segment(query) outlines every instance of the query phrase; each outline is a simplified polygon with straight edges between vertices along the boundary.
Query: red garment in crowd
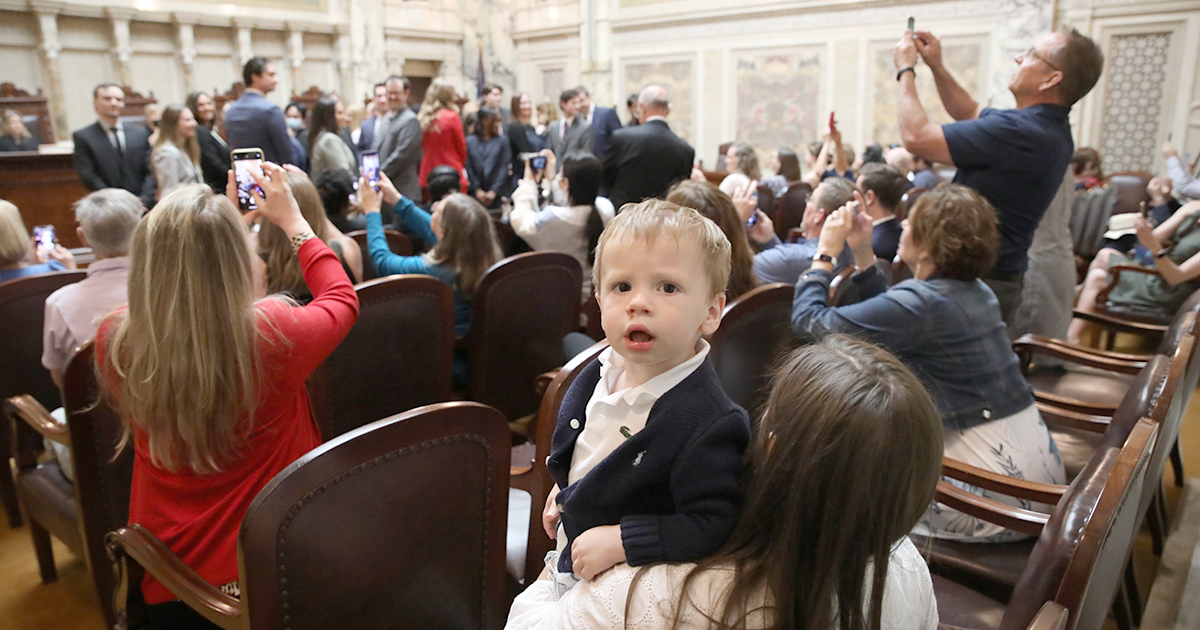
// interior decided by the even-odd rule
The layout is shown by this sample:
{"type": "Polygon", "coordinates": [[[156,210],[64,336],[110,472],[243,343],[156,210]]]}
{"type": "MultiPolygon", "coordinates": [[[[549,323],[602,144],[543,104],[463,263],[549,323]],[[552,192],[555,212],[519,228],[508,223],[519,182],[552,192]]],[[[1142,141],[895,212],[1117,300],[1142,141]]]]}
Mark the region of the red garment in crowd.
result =
{"type": "MultiPolygon", "coordinates": [[[[244,438],[239,461],[227,465],[218,473],[198,474],[185,467],[172,472],[158,468],[151,462],[144,433],[134,431],[135,454],[129,522],[143,525],[208,582],[218,587],[238,579],[237,537],[244,514],[261,489],[283,469],[322,442],[312,411],[304,381],[344,338],[358,316],[357,295],[333,252],[317,238],[303,243],[298,255],[307,283],[316,298],[305,307],[294,307],[276,299],[259,302],[259,330],[267,336],[258,345],[264,371],[254,423],[244,438]]],[[[96,338],[97,360],[110,383],[118,380],[106,363],[108,337],[116,331],[113,318],[103,321],[96,338]]],[[[147,603],[156,604],[178,599],[147,572],[141,587],[147,603]]]]}
{"type": "MultiPolygon", "coordinates": [[[[438,112],[436,122],[423,134],[422,147],[423,151],[419,174],[419,186],[427,188],[427,176],[433,168],[445,165],[453,167],[457,171],[463,174],[467,157],[466,141],[462,121],[458,114],[452,110],[443,108],[438,112]]],[[[466,177],[464,173],[463,178],[464,192],[466,188],[466,177]]]]}

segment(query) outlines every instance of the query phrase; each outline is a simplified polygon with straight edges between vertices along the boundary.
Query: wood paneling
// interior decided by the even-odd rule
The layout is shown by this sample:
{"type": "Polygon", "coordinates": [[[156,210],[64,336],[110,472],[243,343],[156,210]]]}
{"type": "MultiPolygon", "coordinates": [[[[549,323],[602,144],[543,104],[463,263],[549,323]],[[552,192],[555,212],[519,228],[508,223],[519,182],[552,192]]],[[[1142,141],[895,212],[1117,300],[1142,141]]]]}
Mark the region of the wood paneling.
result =
{"type": "Polygon", "coordinates": [[[31,229],[35,225],[51,224],[55,226],[59,241],[67,248],[82,247],[75,231],[76,224],[71,207],[73,202],[87,195],[88,191],[79,179],[73,166],[71,154],[40,154],[32,152],[16,152],[12,153],[0,153],[0,197],[17,206],[27,227],[31,229]]]}

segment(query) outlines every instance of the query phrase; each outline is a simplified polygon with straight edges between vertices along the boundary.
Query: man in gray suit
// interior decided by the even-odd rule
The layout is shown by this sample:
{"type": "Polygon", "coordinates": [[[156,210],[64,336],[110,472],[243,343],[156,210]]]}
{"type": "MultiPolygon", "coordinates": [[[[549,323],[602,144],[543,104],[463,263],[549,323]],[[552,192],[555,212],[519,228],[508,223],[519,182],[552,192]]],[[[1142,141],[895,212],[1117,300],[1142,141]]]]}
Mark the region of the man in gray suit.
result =
{"type": "Polygon", "coordinates": [[[381,169],[400,193],[417,204],[423,200],[417,177],[422,156],[422,134],[417,115],[408,107],[409,83],[405,77],[391,76],[385,81],[386,93],[389,111],[380,126],[380,135],[376,140],[376,147],[379,152],[381,169]]]}
{"type": "Polygon", "coordinates": [[[564,117],[551,123],[547,131],[547,146],[556,154],[559,171],[561,170],[564,156],[571,153],[591,153],[594,145],[594,135],[589,124],[579,111],[583,100],[577,89],[567,89],[560,96],[560,104],[564,117]]]}

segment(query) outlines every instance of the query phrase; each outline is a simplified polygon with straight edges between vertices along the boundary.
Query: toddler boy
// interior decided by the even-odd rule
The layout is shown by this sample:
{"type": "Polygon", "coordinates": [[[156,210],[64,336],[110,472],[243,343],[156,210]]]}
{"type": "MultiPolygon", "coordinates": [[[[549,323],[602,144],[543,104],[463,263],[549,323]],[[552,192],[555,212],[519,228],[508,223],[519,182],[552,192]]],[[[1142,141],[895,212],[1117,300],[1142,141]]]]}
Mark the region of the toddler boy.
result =
{"type": "Polygon", "coordinates": [[[558,550],[547,558],[560,595],[581,578],[589,580],[622,561],[634,566],[663,561],[696,561],[716,551],[732,530],[740,510],[742,458],[750,437],[748,414],[726,396],[708,359],[709,344],[701,338],[719,328],[730,269],[730,243],[717,225],[694,210],[655,198],[625,208],[604,230],[597,247],[592,277],[609,347],[577,377],[563,400],[547,465],[557,485],[549,495],[542,521],[550,537],[559,539],[558,550]]]}

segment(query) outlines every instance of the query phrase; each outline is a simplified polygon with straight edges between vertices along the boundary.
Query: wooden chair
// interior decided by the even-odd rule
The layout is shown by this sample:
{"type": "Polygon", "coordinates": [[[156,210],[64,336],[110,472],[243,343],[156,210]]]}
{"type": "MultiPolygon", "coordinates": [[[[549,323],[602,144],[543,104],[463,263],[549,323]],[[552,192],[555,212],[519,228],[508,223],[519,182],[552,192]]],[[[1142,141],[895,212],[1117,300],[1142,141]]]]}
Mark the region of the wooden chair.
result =
{"type": "MultiPolygon", "coordinates": [[[[1104,240],[1104,233],[1108,230],[1110,218],[1117,200],[1116,188],[1096,187],[1084,194],[1078,195],[1074,198],[1070,223],[1070,229],[1072,236],[1074,253],[1085,264],[1084,273],[1086,273],[1086,267],[1102,247],[1104,240]]],[[[1077,278],[1082,282],[1082,275],[1077,278]]]]}
{"type": "Polygon", "coordinates": [[[140,118],[143,123],[145,119],[145,114],[144,110],[147,105],[157,103],[154,93],[151,91],[148,96],[143,95],[133,89],[129,86],[122,86],[124,94],[124,105],[119,116],[123,119],[130,118],[140,118]]]}
{"type": "MultiPolygon", "coordinates": [[[[52,409],[61,406],[59,390],[41,364],[45,300],[53,291],[87,277],[85,271],[70,271],[35,275],[0,283],[0,321],[4,322],[4,333],[0,338],[0,399],[26,394],[30,395],[45,408],[52,409]]],[[[14,430],[7,419],[0,417],[0,457],[5,467],[0,473],[0,498],[4,505],[10,527],[20,527],[22,520],[14,484],[8,464],[17,445],[29,445],[40,451],[42,438],[22,424],[14,430]]]]}
{"type": "Polygon", "coordinates": [[[917,201],[928,190],[922,187],[912,187],[902,197],[901,202],[897,209],[897,221],[904,221],[915,205],[917,201]]]}
{"type": "Polygon", "coordinates": [[[121,425],[118,413],[102,399],[96,379],[93,346],[90,341],[77,351],[64,370],[64,404],[67,414],[67,425],[58,424],[44,407],[31,396],[25,395],[9,398],[4,403],[5,415],[16,419],[47,439],[69,446],[75,473],[74,483],[66,479],[56,459],[39,464],[37,451],[27,446],[18,453],[17,486],[30,521],[30,530],[43,584],[53,583],[57,577],[50,536],[56,537],[77,555],[84,558],[98,594],[108,627],[112,627],[116,620],[112,606],[112,598],[116,584],[106,553],[104,535],[128,522],[130,489],[133,466],[133,449],[125,448],[118,454],[116,447],[120,439],[121,425]]]}
{"type": "Polygon", "coordinates": [[[109,549],[124,588],[116,604],[119,614],[125,606],[124,594],[140,583],[143,568],[155,576],[186,604],[222,628],[243,630],[329,628],[501,628],[507,611],[504,570],[504,535],[508,497],[506,479],[511,442],[506,422],[496,410],[475,403],[455,402],[423,407],[364,426],[313,449],[279,474],[258,494],[242,521],[238,543],[240,601],[204,581],[143,526],[132,524],[109,534],[109,549]]]}
{"type": "Polygon", "coordinates": [[[308,89],[301,93],[292,92],[290,102],[299,102],[304,104],[308,113],[307,119],[311,121],[311,113],[315,104],[321,97],[325,96],[325,92],[315,85],[311,85],[308,89]]]}
{"type": "Polygon", "coordinates": [[[777,200],[773,220],[776,233],[779,238],[786,241],[791,230],[801,226],[808,198],[811,193],[806,184],[789,187],[782,197],[777,200]]]}
{"type": "Polygon", "coordinates": [[[1117,284],[1122,273],[1134,273],[1161,276],[1156,269],[1137,265],[1118,264],[1109,267],[1110,279],[1109,284],[1098,293],[1093,308],[1086,310],[1077,308],[1073,310],[1073,317],[1081,319],[1100,327],[1109,333],[1106,348],[1112,350],[1115,340],[1115,333],[1127,333],[1142,337],[1149,343],[1158,343],[1175,314],[1163,314],[1107,304],[1108,295],[1117,284]]]}
{"type": "MultiPolygon", "coordinates": [[[[355,230],[345,233],[359,245],[364,260],[363,269],[363,281],[365,282],[379,277],[370,258],[367,235],[366,230],[355,230]]],[[[385,229],[384,231],[390,252],[402,256],[412,256],[414,252],[410,239],[405,235],[395,230],[385,229]]]]}
{"type": "Polygon", "coordinates": [[[425,405],[451,400],[454,333],[453,297],[450,287],[436,278],[424,275],[396,275],[361,283],[355,287],[360,306],[359,317],[346,337],[309,378],[307,383],[315,415],[324,438],[328,440],[379,419],[425,405]]]}
{"type": "MultiPolygon", "coordinates": [[[[1108,447],[1070,487],[1049,518],[1000,504],[990,506],[1038,529],[1038,539],[1007,604],[941,576],[932,577],[941,625],[963,629],[1016,629],[1029,627],[1046,601],[1054,601],[1068,611],[1067,629],[1090,630],[1100,628],[1111,605],[1119,612],[1125,604],[1119,598],[1122,570],[1135,540],[1138,502],[1148,473],[1150,456],[1159,430],[1157,424],[1145,418],[1137,423],[1122,447],[1108,447]]],[[[991,502],[939,481],[939,501],[960,494],[963,507],[991,502]]]]}
{"type": "Polygon", "coordinates": [[[581,328],[581,332],[594,339],[604,339],[605,337],[601,322],[601,313],[597,298],[594,292],[581,305],[581,312],[586,319],[586,325],[581,328]]]}
{"type": "Polygon", "coordinates": [[[775,283],[758,287],[742,295],[726,306],[720,327],[711,337],[710,359],[726,393],[732,400],[750,412],[752,418],[757,418],[757,412],[766,399],[770,371],[779,356],[799,343],[791,331],[793,286],[785,283],[775,283]]]}
{"type": "Polygon", "coordinates": [[[245,86],[242,82],[238,81],[231,84],[230,89],[226,92],[222,92],[219,88],[214,88],[212,92],[217,113],[223,112],[224,105],[228,102],[237,101],[245,90],[245,86]]]}
{"type": "Polygon", "coordinates": [[[841,270],[831,279],[829,305],[835,307],[849,305],[861,301],[861,296],[854,285],[850,278],[856,271],[855,267],[852,265],[841,270]]]}
{"type": "Polygon", "coordinates": [[[555,252],[530,252],[499,261],[488,270],[478,284],[472,297],[471,332],[462,342],[467,347],[469,367],[467,395],[469,399],[496,407],[512,421],[537,412],[539,400],[534,385],[538,375],[564,364],[562,342],[567,333],[578,329],[582,272],[579,262],[567,254],[555,252]]]}
{"type": "Polygon", "coordinates": [[[51,144],[55,142],[55,135],[53,131],[53,121],[49,111],[47,98],[40,87],[34,95],[19,88],[10,82],[2,82],[0,86],[0,113],[7,110],[13,110],[21,114],[24,123],[31,133],[39,140],[39,144],[51,144]]]}
{"type": "MultiPolygon", "coordinates": [[[[1147,417],[1156,423],[1166,419],[1174,389],[1170,386],[1172,363],[1168,357],[1155,356],[1140,373],[1112,419],[1064,411],[1056,411],[1043,404],[1038,405],[1047,423],[1061,428],[1056,433],[1069,479],[1081,477],[1107,447],[1122,444],[1141,418],[1147,417]],[[1077,431],[1069,436],[1078,444],[1073,449],[1064,439],[1061,423],[1073,423],[1077,431]]],[[[979,544],[932,538],[913,537],[922,550],[932,572],[965,585],[998,601],[1007,602],[1033,550],[1033,540],[1002,543],[979,544]]],[[[989,472],[946,458],[943,462],[943,475],[988,490],[1031,502],[1059,504],[1067,487],[1029,482],[989,472]]],[[[1019,521],[1000,521],[1008,514],[1007,507],[983,511],[977,505],[991,505],[976,495],[970,495],[981,500],[962,508],[963,499],[946,503],[951,507],[1020,532],[1036,536],[1039,527],[1029,527],[1019,521]]],[[[1030,512],[1025,520],[1035,523],[1044,521],[1047,515],[1030,512]]]]}
{"type": "Polygon", "coordinates": [[[601,341],[572,359],[554,374],[541,400],[532,444],[514,448],[510,480],[511,487],[529,492],[531,504],[528,516],[528,529],[525,544],[516,548],[510,543],[509,572],[521,586],[527,586],[536,580],[545,566],[544,555],[554,548],[554,542],[544,534],[541,517],[542,508],[554,483],[546,466],[561,405],[569,388],[586,366],[608,347],[607,341],[601,341]]]}
{"type": "Polygon", "coordinates": [[[767,217],[773,217],[776,204],[776,198],[772,190],[767,185],[759,184],[756,189],[757,199],[757,204],[756,209],[762,211],[767,217]]]}
{"type": "Polygon", "coordinates": [[[1112,210],[1112,214],[1121,214],[1139,212],[1142,204],[1150,201],[1147,187],[1154,174],[1143,171],[1123,171],[1110,174],[1106,179],[1106,187],[1115,191],[1116,200],[1112,210]]]}

